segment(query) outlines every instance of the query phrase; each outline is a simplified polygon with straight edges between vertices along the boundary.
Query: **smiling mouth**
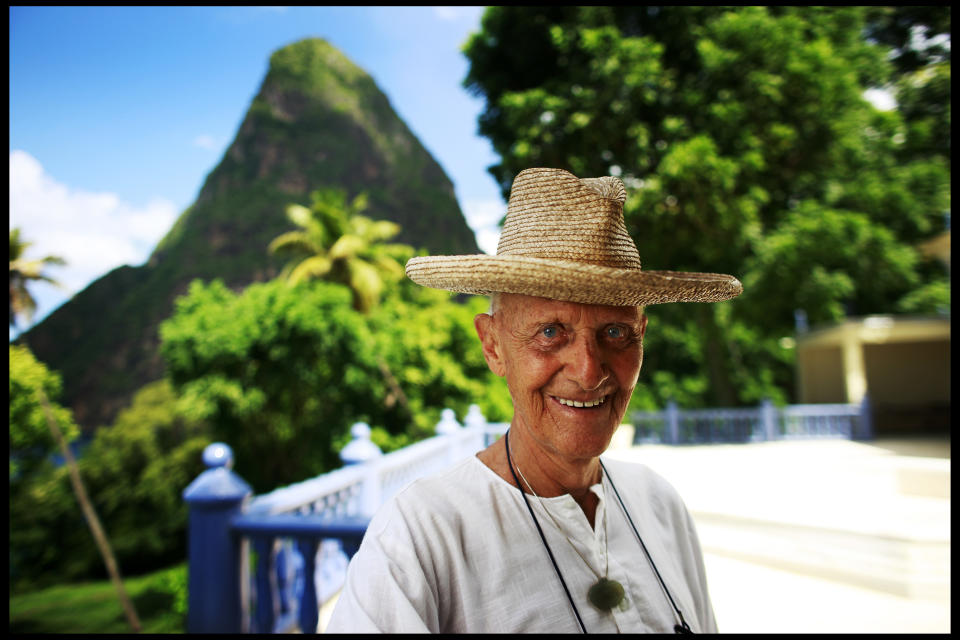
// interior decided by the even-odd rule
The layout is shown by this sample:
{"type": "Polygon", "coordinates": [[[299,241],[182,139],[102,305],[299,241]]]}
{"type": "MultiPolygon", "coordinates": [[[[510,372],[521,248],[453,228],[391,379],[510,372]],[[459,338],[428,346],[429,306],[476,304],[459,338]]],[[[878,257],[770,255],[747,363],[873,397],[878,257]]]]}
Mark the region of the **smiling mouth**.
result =
{"type": "Polygon", "coordinates": [[[607,400],[607,395],[593,401],[579,401],[571,400],[555,396],[550,396],[562,405],[575,408],[595,408],[601,406],[607,400]]]}

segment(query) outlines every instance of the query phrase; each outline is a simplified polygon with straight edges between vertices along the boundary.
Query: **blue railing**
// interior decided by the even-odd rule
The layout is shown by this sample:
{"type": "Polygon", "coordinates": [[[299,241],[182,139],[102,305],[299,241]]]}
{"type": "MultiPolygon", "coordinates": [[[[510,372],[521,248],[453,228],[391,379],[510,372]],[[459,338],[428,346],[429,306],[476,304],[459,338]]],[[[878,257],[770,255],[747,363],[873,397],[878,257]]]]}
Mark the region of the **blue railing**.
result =
{"type": "Polygon", "coordinates": [[[352,557],[359,547],[370,518],[360,517],[344,517],[331,521],[327,517],[293,514],[279,514],[268,517],[244,515],[234,517],[231,521],[232,534],[250,539],[258,557],[256,572],[256,590],[258,594],[278,593],[278,598],[264,597],[256,599],[255,631],[265,630],[276,631],[299,629],[317,630],[320,598],[316,588],[316,558],[321,540],[338,540],[347,558],[352,557]],[[296,540],[296,550],[303,564],[293,574],[294,582],[289,584],[291,573],[285,566],[293,556],[289,553],[273,553],[276,542],[284,537],[296,540]],[[278,580],[275,590],[271,580],[278,580]]]}
{"type": "MultiPolygon", "coordinates": [[[[344,468],[255,497],[246,482],[231,470],[233,454],[227,444],[215,443],[204,451],[204,463],[209,467],[182,492],[189,509],[188,633],[316,632],[320,609],[342,586],[348,560],[357,551],[371,516],[381,504],[412,480],[437,471],[480,450],[506,431],[507,423],[488,423],[474,405],[461,426],[450,409],[446,409],[433,437],[385,455],[369,440],[370,428],[360,422],[352,428],[353,440],[341,452],[344,468]],[[251,548],[257,559],[251,572],[251,548]]],[[[636,431],[624,443],[652,443],[685,444],[715,442],[746,442],[789,438],[836,437],[866,439],[871,437],[869,402],[858,405],[794,405],[778,409],[766,400],[759,408],[682,410],[671,404],[662,412],[633,413],[630,417],[636,431]]]]}
{"type": "Polygon", "coordinates": [[[860,404],[808,404],[777,407],[768,399],[755,408],[681,410],[671,400],[662,412],[634,412],[628,416],[635,429],[634,443],[694,444],[751,442],[811,438],[840,438],[866,440],[873,438],[870,401],[866,395],[860,404]]]}
{"type": "Polygon", "coordinates": [[[352,427],[353,441],[340,453],[346,467],[254,498],[248,484],[232,471],[232,450],[222,442],[208,446],[203,455],[207,468],[183,493],[189,509],[188,633],[316,632],[320,606],[339,590],[344,578],[347,561],[357,551],[371,515],[383,502],[413,479],[434,472],[483,448],[507,429],[505,424],[487,424],[477,407],[472,407],[461,427],[451,410],[445,410],[436,430],[438,435],[385,455],[369,440],[370,428],[361,422],[352,427]],[[257,559],[251,572],[250,547],[257,559]]]}

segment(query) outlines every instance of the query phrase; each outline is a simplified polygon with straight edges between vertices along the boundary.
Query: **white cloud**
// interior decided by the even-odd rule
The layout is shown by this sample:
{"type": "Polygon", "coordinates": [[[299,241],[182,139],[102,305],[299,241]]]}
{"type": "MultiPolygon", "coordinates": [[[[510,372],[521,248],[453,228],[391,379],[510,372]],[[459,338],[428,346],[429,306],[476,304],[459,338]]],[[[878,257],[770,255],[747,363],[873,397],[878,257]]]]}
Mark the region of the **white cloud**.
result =
{"type": "Polygon", "coordinates": [[[470,226],[475,229],[483,227],[494,226],[498,225],[500,221],[506,212],[506,206],[500,199],[494,199],[490,200],[468,200],[463,202],[462,206],[465,218],[470,226]]]}
{"type": "Polygon", "coordinates": [[[217,141],[211,136],[206,134],[198,135],[194,140],[194,145],[200,148],[207,150],[215,150],[218,145],[217,141]]]}
{"type": "Polygon", "coordinates": [[[498,245],[501,233],[499,229],[483,229],[475,233],[479,248],[485,253],[491,255],[496,255],[498,245]]]}
{"type": "Polygon", "coordinates": [[[66,287],[55,294],[34,295],[39,303],[35,320],[43,317],[67,298],[110,270],[125,264],[136,265],[145,262],[155,245],[171,227],[177,215],[174,203],[158,198],[140,206],[125,202],[114,193],[93,193],[71,188],[59,182],[45,172],[41,164],[27,152],[15,150],[10,152],[10,228],[20,227],[22,239],[32,243],[25,255],[38,259],[48,255],[60,256],[66,260],[66,267],[48,267],[47,273],[66,287]]]}
{"type": "Polygon", "coordinates": [[[456,7],[446,6],[433,6],[434,13],[439,19],[447,21],[457,20],[458,16],[458,12],[456,7]]]}
{"type": "Polygon", "coordinates": [[[468,19],[478,19],[485,9],[483,6],[434,6],[432,8],[435,16],[442,21],[454,21],[468,19]]]}
{"type": "Polygon", "coordinates": [[[462,209],[468,225],[474,230],[478,244],[481,250],[489,254],[495,254],[500,234],[499,222],[505,214],[505,205],[500,199],[492,200],[468,200],[462,203],[462,209]]]}

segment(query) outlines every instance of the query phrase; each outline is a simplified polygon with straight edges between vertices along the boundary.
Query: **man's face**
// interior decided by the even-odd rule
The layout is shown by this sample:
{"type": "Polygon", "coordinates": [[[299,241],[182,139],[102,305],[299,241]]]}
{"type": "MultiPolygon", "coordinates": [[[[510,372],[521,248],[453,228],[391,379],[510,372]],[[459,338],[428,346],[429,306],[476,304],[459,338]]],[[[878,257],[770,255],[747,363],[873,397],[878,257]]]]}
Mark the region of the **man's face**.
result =
{"type": "Polygon", "coordinates": [[[637,381],[642,361],[642,339],[646,326],[646,318],[637,307],[590,305],[511,294],[502,294],[499,307],[492,317],[483,313],[474,320],[488,364],[497,375],[505,376],[513,401],[515,412],[512,427],[533,438],[543,450],[570,459],[593,458],[604,451],[622,419],[637,381]]]}

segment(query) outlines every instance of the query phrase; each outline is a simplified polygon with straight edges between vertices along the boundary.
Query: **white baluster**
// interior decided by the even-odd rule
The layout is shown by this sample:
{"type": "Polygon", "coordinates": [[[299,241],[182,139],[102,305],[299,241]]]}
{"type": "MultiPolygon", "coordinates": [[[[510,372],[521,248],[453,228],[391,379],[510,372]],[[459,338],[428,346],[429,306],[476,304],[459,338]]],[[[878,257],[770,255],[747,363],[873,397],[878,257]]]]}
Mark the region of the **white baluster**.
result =
{"type": "Polygon", "coordinates": [[[459,459],[461,455],[461,442],[460,433],[462,429],[461,425],[456,421],[455,413],[452,409],[446,408],[441,412],[441,419],[436,428],[436,434],[448,437],[447,443],[448,458],[443,465],[444,466],[459,459]]]}

